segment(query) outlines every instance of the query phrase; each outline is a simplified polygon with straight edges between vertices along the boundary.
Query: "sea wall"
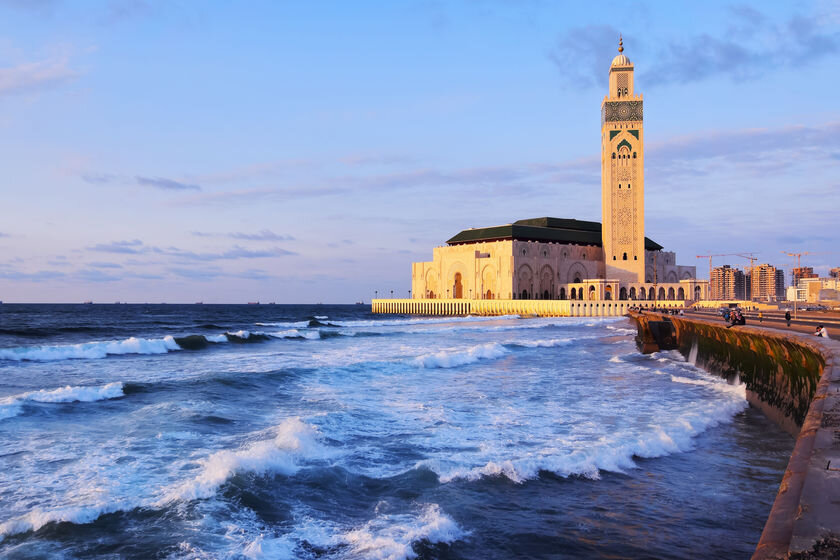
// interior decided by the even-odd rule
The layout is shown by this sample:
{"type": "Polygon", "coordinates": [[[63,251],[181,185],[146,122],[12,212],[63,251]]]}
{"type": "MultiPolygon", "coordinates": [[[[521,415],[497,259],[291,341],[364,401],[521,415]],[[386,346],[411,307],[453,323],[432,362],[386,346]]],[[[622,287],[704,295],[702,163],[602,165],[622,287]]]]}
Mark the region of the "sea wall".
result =
{"type": "Polygon", "coordinates": [[[643,351],[657,351],[661,346],[675,348],[700,367],[730,379],[738,378],[746,384],[748,399],[784,428],[797,435],[794,449],[753,559],[802,558],[840,558],[840,342],[775,329],[738,326],[727,329],[723,322],[646,312],[629,314],[637,323],[639,333],[638,342],[643,351]]]}
{"type": "Polygon", "coordinates": [[[622,316],[628,313],[631,307],[654,308],[684,308],[687,302],[680,300],[655,300],[641,301],[619,300],[536,300],[469,299],[373,299],[371,308],[373,313],[451,316],[476,315],[487,316],[515,315],[568,317],[573,316],[622,316]]]}

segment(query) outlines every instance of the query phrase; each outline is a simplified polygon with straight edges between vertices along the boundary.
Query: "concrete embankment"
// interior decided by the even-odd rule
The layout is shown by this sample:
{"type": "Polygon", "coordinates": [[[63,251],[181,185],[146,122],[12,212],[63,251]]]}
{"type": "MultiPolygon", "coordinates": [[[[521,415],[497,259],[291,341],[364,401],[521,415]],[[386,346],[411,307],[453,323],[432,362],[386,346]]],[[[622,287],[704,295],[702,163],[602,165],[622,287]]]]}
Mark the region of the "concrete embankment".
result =
{"type": "Polygon", "coordinates": [[[638,341],[643,351],[676,349],[698,366],[729,379],[739,379],[746,384],[748,399],[784,428],[797,435],[795,446],[753,559],[779,559],[840,558],[840,342],[807,335],[751,326],[738,326],[727,329],[723,322],[646,312],[629,315],[636,321],[639,333],[638,341]]]}

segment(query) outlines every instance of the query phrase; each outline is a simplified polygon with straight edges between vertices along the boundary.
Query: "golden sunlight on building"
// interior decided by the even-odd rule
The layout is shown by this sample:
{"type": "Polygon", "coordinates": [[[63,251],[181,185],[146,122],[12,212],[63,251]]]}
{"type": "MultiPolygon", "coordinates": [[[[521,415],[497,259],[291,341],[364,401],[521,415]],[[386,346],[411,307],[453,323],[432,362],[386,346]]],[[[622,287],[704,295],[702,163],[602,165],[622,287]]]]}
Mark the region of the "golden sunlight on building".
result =
{"type": "Polygon", "coordinates": [[[389,313],[458,314],[468,313],[489,314],[523,313],[541,315],[620,315],[631,306],[680,307],[708,297],[708,282],[696,280],[696,267],[677,265],[675,253],[663,251],[663,247],[644,235],[644,151],[643,98],[634,92],[634,65],[623,52],[622,41],[609,69],[609,92],[601,104],[602,223],[547,217],[519,220],[510,224],[463,230],[448,240],[446,246],[434,248],[431,261],[412,263],[412,300],[373,300],[373,311],[389,313]]]}

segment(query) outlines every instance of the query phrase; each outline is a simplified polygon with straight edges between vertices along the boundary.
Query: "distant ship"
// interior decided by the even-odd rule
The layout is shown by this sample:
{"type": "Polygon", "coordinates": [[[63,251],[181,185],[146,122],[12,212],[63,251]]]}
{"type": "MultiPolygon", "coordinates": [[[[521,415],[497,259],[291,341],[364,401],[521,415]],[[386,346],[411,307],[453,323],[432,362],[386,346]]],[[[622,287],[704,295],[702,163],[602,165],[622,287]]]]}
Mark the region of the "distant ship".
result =
{"type": "Polygon", "coordinates": [[[195,305],[203,305],[203,301],[197,301],[199,302],[195,302],[195,305]]]}
{"type": "Polygon", "coordinates": [[[364,305],[364,301],[358,301],[357,300],[356,305],[364,305]]]}
{"type": "Polygon", "coordinates": [[[257,302],[248,302],[248,305],[259,305],[259,301],[255,301],[257,302]]]}
{"type": "Polygon", "coordinates": [[[87,301],[82,302],[82,304],[87,305],[89,305],[93,303],[93,302],[89,300],[87,301]]]}

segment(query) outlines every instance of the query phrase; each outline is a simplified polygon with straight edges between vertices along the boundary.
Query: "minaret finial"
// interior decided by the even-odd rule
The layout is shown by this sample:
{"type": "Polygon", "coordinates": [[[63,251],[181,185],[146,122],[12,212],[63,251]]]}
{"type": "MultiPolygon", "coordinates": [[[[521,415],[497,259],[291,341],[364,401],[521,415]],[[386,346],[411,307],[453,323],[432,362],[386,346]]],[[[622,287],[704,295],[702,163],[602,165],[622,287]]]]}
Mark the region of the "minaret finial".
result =
{"type": "Polygon", "coordinates": [[[620,36],[618,51],[620,53],[622,53],[624,49],[623,46],[623,39],[621,33],[620,36]]]}

